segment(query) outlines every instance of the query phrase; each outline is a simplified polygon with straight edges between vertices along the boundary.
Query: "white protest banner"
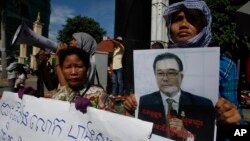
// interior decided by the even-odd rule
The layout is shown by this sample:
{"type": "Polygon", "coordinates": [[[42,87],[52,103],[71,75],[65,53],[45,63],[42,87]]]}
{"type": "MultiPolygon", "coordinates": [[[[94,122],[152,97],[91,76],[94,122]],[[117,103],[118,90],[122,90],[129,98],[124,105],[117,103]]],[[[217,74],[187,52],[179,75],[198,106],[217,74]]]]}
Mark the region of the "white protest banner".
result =
{"type": "Polygon", "coordinates": [[[25,95],[22,100],[18,98],[17,93],[8,92],[4,92],[2,97],[0,100],[0,140],[5,141],[9,140],[14,141],[59,141],[120,141],[148,141],[152,130],[152,123],[125,116],[104,111],[89,107],[87,113],[83,114],[75,109],[73,104],[71,105],[67,102],[57,100],[42,98],[38,98],[31,96],[25,95]]]}

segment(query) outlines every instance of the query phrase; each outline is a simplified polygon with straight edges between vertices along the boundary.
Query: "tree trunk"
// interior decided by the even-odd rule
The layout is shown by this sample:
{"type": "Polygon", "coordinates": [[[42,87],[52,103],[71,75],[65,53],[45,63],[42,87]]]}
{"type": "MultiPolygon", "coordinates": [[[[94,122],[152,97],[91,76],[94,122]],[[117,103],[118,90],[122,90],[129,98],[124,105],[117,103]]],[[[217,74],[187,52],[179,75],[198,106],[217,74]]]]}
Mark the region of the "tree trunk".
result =
{"type": "Polygon", "coordinates": [[[7,65],[6,56],[6,32],[5,28],[6,30],[5,25],[6,18],[5,15],[6,17],[4,10],[1,13],[2,18],[1,23],[1,43],[0,41],[1,45],[0,43],[1,57],[1,61],[2,69],[1,78],[3,79],[7,78],[7,73],[6,69],[7,65]]]}

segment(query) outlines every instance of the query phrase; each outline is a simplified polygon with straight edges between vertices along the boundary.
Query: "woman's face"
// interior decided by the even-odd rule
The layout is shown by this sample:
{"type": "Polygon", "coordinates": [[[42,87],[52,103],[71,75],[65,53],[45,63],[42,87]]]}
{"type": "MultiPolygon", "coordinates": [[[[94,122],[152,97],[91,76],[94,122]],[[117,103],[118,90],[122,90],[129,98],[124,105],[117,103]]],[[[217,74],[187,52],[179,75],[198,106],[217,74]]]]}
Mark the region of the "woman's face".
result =
{"type": "Polygon", "coordinates": [[[185,42],[193,37],[199,33],[198,28],[192,24],[190,22],[187,17],[183,11],[180,11],[176,16],[171,19],[172,20],[171,22],[170,31],[172,40],[176,43],[185,43],[185,42]]]}
{"type": "Polygon", "coordinates": [[[66,81],[68,82],[70,88],[72,88],[72,89],[80,87],[86,82],[87,78],[87,68],[86,68],[84,63],[83,62],[77,55],[73,54],[66,57],[63,63],[62,70],[64,76],[66,81]]]}

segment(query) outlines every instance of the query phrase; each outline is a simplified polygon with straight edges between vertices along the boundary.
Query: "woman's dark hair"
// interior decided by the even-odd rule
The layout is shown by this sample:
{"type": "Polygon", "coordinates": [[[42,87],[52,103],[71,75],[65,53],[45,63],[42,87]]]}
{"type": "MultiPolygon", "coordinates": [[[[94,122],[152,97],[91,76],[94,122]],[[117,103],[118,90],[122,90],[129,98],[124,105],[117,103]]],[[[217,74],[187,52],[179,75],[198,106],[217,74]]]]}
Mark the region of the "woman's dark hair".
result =
{"type": "Polygon", "coordinates": [[[207,22],[204,15],[201,10],[195,9],[188,9],[185,7],[184,7],[179,10],[175,12],[171,15],[171,24],[177,21],[178,21],[177,15],[181,12],[184,12],[185,16],[185,17],[189,23],[196,27],[199,33],[207,24],[207,22]]]}
{"type": "Polygon", "coordinates": [[[83,50],[79,48],[73,47],[68,47],[68,48],[60,50],[59,53],[59,64],[62,68],[63,63],[65,60],[67,56],[73,55],[77,55],[82,62],[83,60],[84,66],[88,69],[90,66],[90,58],[88,53],[87,53],[83,50]]]}

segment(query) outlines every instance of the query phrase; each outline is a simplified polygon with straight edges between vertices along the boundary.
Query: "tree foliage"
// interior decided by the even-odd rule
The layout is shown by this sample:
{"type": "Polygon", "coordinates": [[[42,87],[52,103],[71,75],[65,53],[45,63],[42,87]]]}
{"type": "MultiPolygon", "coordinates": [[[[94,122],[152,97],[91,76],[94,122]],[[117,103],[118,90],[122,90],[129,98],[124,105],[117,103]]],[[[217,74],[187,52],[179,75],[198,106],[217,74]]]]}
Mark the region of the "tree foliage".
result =
{"type": "Polygon", "coordinates": [[[245,3],[237,3],[236,1],[232,0],[205,0],[211,11],[212,15],[212,32],[213,36],[212,43],[213,46],[220,46],[221,48],[221,52],[226,54],[236,59],[239,58],[239,53],[240,55],[241,50],[250,50],[250,39],[249,37],[245,37],[239,36],[236,34],[236,11],[245,3]]]}
{"type": "Polygon", "coordinates": [[[76,32],[85,32],[89,34],[95,38],[97,42],[100,42],[105,34],[106,34],[106,31],[100,27],[99,23],[94,20],[94,19],[84,16],[83,17],[79,15],[72,18],[68,18],[66,22],[66,25],[63,25],[63,29],[58,32],[58,37],[56,38],[60,41],[68,43],[72,38],[72,34],[76,32]]]}

